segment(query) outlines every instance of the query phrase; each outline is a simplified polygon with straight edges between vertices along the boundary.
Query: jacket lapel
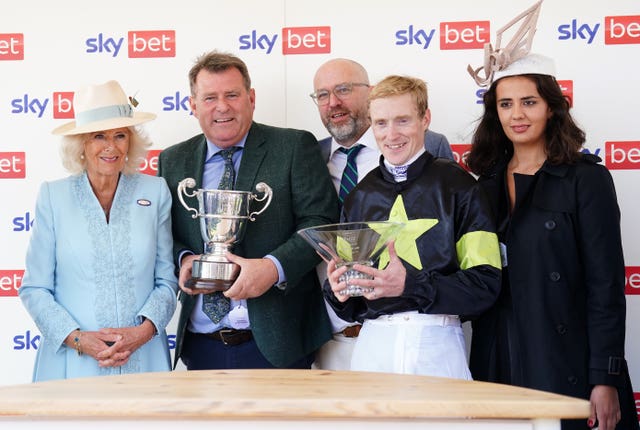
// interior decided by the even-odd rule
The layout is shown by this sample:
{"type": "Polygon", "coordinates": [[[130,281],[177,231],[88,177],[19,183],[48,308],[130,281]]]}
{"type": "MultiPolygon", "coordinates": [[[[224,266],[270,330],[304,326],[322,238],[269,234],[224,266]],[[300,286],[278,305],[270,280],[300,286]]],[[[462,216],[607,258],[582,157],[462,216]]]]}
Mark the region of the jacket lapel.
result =
{"type": "Polygon", "coordinates": [[[250,129],[246,140],[236,181],[236,189],[242,191],[252,191],[253,184],[257,181],[256,177],[262,163],[263,163],[267,150],[266,141],[258,125],[254,122],[250,129]]]}
{"type": "Polygon", "coordinates": [[[207,150],[206,139],[203,134],[201,139],[193,143],[195,147],[189,156],[182,157],[184,161],[183,169],[185,175],[195,174],[196,187],[194,188],[198,189],[203,187],[203,176],[206,153],[207,150]]]}

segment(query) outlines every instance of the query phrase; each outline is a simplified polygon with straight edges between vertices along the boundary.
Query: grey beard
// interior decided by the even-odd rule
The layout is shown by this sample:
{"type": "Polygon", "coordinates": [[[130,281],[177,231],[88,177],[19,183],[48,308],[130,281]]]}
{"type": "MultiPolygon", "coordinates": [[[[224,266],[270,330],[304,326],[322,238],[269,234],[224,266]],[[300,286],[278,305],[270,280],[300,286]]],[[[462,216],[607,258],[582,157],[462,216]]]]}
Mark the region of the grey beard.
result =
{"type": "Polygon", "coordinates": [[[358,136],[358,125],[356,120],[351,117],[348,123],[341,126],[336,126],[329,124],[327,128],[332,137],[339,143],[341,144],[344,142],[350,141],[354,139],[358,136]]]}

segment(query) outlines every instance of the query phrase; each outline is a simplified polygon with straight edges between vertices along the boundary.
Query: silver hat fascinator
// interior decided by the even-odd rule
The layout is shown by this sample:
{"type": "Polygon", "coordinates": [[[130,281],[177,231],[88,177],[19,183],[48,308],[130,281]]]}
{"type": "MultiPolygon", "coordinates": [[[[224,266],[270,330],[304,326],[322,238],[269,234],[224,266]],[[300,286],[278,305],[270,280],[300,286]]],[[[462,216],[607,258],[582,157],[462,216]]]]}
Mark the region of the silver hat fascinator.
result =
{"type": "Polygon", "coordinates": [[[490,86],[495,81],[503,77],[524,74],[541,74],[555,76],[555,67],[553,59],[537,54],[530,54],[532,43],[536,30],[536,26],[542,4],[541,0],[514,18],[496,32],[496,46],[495,50],[490,43],[484,45],[484,65],[476,69],[468,64],[467,70],[478,85],[482,87],[490,86]],[[503,34],[519,23],[519,27],[505,47],[501,47],[503,34]]]}

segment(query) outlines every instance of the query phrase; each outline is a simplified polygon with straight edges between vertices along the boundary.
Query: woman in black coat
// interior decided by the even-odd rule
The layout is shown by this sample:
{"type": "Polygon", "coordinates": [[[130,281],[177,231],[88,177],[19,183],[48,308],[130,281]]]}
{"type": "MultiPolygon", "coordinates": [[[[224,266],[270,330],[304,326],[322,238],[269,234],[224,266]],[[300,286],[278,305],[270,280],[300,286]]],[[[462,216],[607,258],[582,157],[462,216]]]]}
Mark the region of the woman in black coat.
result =
{"type": "Polygon", "coordinates": [[[563,420],[562,429],[584,429],[598,425],[600,430],[637,429],[638,423],[630,380],[624,355],[625,327],[624,265],[619,220],[620,216],[612,177],[597,157],[580,153],[586,135],[572,120],[567,101],[553,75],[553,60],[530,54],[493,75],[493,82],[484,96],[485,110],[474,135],[467,163],[480,180],[491,200],[497,225],[503,260],[503,279],[501,295],[492,309],[474,322],[470,366],[474,379],[522,386],[590,400],[592,412],[588,420],[563,420]]]}

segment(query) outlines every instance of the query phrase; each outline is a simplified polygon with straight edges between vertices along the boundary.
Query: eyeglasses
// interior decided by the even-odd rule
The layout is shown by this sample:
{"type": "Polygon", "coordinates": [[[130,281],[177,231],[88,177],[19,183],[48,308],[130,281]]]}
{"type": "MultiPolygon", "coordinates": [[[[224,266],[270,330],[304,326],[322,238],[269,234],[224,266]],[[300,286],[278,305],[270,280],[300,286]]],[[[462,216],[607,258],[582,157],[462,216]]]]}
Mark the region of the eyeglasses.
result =
{"type": "Polygon", "coordinates": [[[350,83],[346,83],[340,84],[334,87],[331,91],[327,90],[319,90],[309,95],[318,106],[323,106],[328,104],[330,99],[330,94],[333,93],[338,99],[342,100],[348,97],[353,91],[353,87],[358,86],[364,86],[369,87],[369,84],[363,83],[350,83]]]}

